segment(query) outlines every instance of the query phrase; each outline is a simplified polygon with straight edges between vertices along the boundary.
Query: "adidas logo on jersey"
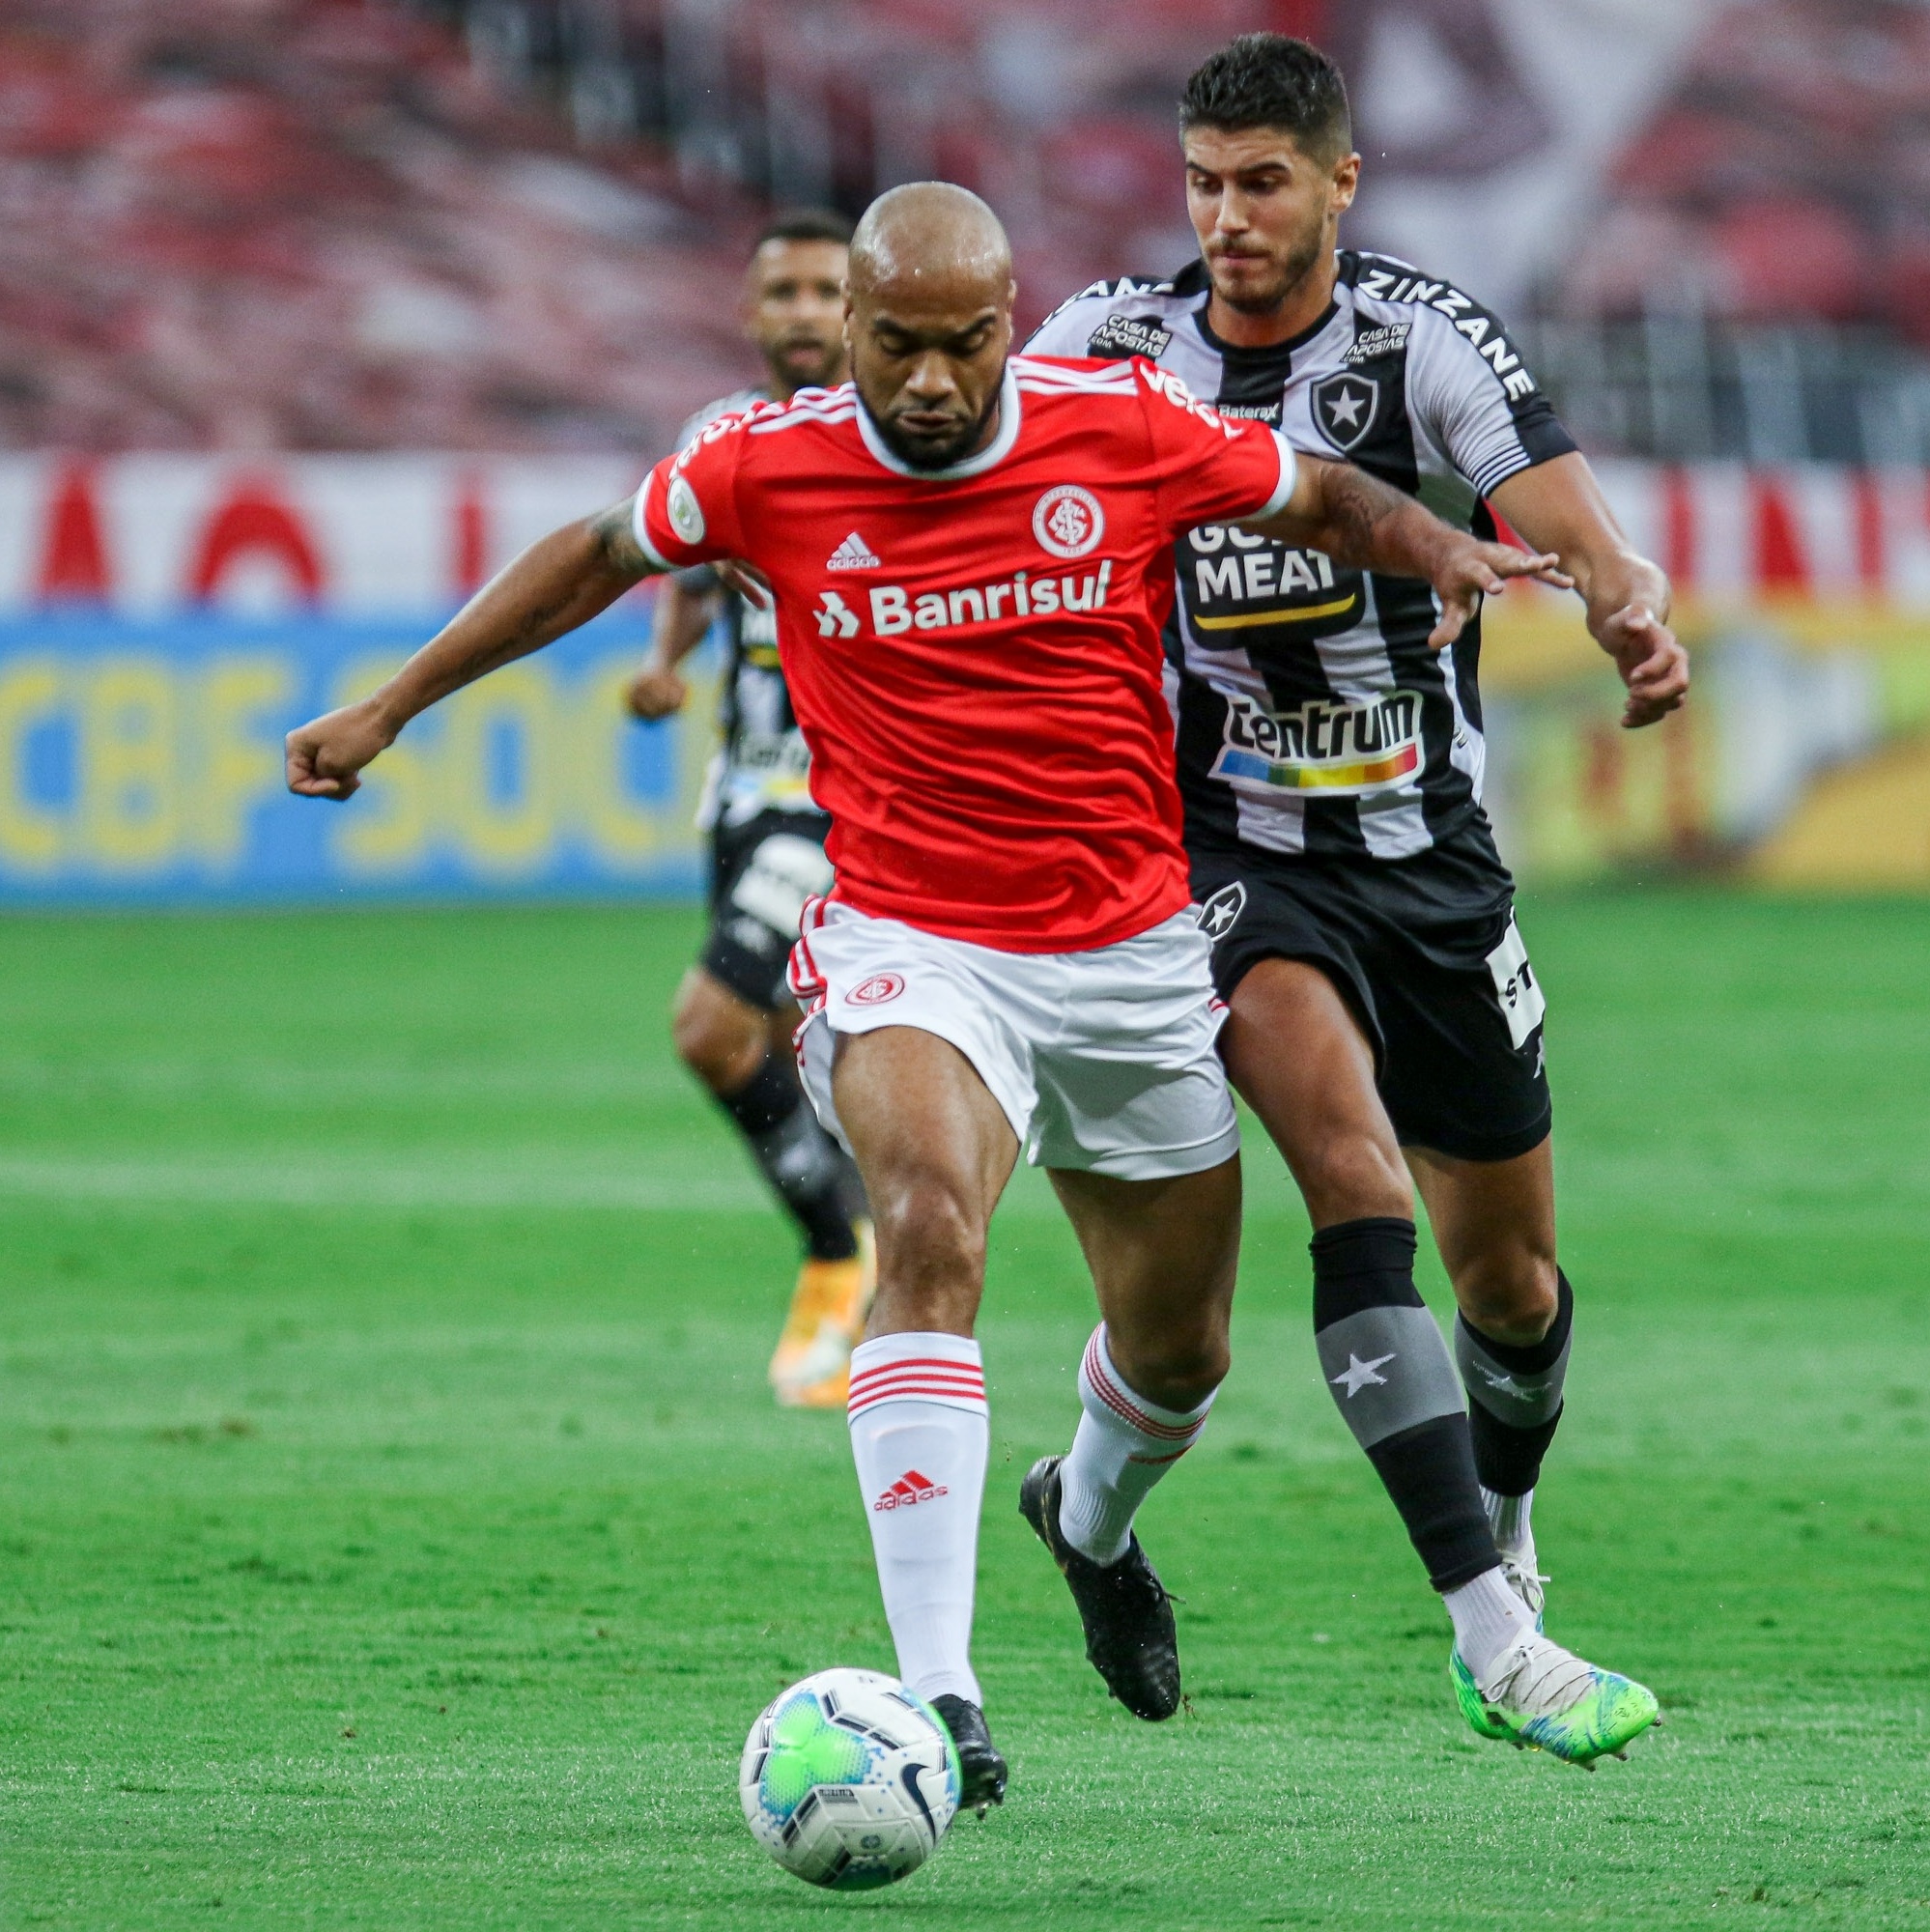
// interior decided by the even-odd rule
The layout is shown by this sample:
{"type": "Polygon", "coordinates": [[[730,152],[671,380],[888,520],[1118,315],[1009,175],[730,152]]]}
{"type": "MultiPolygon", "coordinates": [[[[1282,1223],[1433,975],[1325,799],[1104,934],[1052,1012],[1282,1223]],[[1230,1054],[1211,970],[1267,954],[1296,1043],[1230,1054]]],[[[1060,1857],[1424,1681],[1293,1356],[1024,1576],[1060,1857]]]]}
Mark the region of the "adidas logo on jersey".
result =
{"type": "Polygon", "coordinates": [[[880,559],[870,550],[860,533],[854,530],[844,538],[827,561],[826,568],[833,571],[873,569],[880,567],[880,559]]]}
{"type": "Polygon", "coordinates": [[[872,1505],[874,1513],[909,1507],[946,1495],[949,1492],[946,1486],[933,1483],[913,1468],[907,1471],[881,1492],[872,1505]]]}

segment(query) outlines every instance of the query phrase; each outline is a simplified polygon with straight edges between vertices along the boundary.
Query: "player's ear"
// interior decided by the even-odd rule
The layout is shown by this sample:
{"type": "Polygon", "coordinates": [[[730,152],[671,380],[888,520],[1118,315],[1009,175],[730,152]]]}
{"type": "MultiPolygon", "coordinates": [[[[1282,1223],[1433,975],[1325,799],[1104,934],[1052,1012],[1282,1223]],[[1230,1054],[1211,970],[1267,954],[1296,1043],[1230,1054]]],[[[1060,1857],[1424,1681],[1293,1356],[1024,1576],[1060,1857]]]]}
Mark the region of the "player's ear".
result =
{"type": "Polygon", "coordinates": [[[1335,165],[1332,178],[1333,185],[1332,208],[1336,214],[1344,213],[1349,208],[1357,192],[1362,157],[1356,151],[1343,156],[1335,165]]]}

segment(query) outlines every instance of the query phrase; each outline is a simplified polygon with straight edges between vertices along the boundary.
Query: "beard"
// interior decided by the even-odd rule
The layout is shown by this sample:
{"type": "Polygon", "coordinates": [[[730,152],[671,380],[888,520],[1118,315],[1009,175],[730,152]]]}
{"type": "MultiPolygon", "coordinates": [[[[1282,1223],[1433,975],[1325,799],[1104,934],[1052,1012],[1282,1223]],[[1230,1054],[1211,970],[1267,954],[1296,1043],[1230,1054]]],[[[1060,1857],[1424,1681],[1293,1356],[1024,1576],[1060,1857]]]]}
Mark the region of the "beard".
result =
{"type": "MultiPolygon", "coordinates": [[[[1231,291],[1221,286],[1217,277],[1213,277],[1214,294],[1231,309],[1241,314],[1265,314],[1280,306],[1321,259],[1325,243],[1323,225],[1301,237],[1263,284],[1248,284],[1231,291]]],[[[1213,257],[1207,256],[1209,276],[1214,266],[1213,257]]]]}
{"type": "Polygon", "coordinates": [[[819,338],[800,336],[781,342],[767,356],[781,379],[800,387],[830,385],[838,373],[844,355],[841,337],[826,341],[819,338]]]}
{"type": "Polygon", "coordinates": [[[909,468],[925,472],[947,469],[974,452],[998,411],[1004,383],[994,386],[979,415],[941,440],[910,440],[894,423],[871,412],[866,405],[866,412],[887,447],[909,468]]]}

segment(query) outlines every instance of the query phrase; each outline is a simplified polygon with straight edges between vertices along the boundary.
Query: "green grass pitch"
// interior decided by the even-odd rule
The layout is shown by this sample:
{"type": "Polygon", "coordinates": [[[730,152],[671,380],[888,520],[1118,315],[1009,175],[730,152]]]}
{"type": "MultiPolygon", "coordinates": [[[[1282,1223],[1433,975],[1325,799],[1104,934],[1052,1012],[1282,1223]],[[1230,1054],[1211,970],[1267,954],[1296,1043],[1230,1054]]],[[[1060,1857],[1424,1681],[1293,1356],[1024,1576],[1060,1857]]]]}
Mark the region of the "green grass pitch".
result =
{"type": "Polygon", "coordinates": [[[1914,1925],[1930,1918],[1930,905],[1773,902],[1684,894],[1531,901],[1522,923],[1549,992],[1567,1264],[1580,1299],[1570,1413],[1537,1512],[1557,1635],[1658,1688],[1669,1727],[1594,1776],[1473,1740],[1452,1712],[1445,1618],[1317,1378],[1302,1219],[1269,1151],[1249,1140],[1251,1212],[1233,1377],[1205,1443],[1149,1504],[1143,1529],[1181,1608],[1192,1715],[1155,1729],[1122,1716],[1083,1662],[1069,1601],[1013,1507],[1027,1463],[1068,1439],[1090,1302],[1068,1236],[1029,1175],[1002,1212],[984,1321],[994,1430],[977,1646],[992,1719],[1013,1764],[1009,1804],[894,1891],[849,1901],[809,1891],[765,1861],[740,1823],[733,1774],[750,1719],[781,1684],[825,1663],[892,1664],[839,1418],[775,1412],[761,1378],[793,1256],[739,1153],[669,1060],[662,1012],[696,930],[687,911],[606,910],[7,921],[0,938],[0,1922],[66,1927],[822,1927],[843,1917],[941,1928],[1914,1925]]]}

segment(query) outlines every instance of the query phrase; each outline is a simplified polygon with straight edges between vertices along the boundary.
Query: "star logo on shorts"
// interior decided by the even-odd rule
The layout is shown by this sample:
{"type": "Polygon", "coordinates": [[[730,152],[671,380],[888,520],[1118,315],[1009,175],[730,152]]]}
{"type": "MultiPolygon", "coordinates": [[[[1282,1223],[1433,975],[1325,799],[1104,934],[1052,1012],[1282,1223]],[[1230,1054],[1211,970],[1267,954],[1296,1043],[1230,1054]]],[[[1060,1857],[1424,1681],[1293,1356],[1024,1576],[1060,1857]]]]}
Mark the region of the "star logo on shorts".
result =
{"type": "Polygon", "coordinates": [[[1213,943],[1225,936],[1238,920],[1246,901],[1246,891],[1242,882],[1235,881],[1212,894],[1200,908],[1197,917],[1198,927],[1213,943]]]}
{"type": "Polygon", "coordinates": [[[1379,389],[1378,382],[1348,370],[1324,379],[1313,387],[1310,398],[1315,423],[1328,441],[1337,449],[1346,453],[1364,440],[1376,418],[1379,389]]]}

